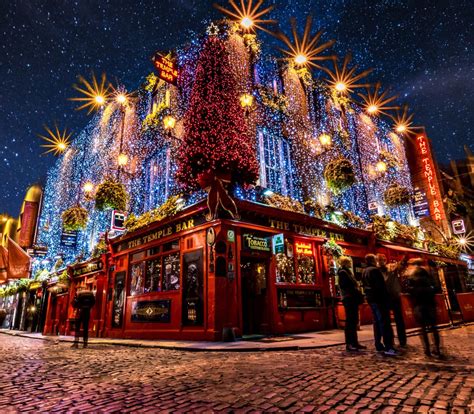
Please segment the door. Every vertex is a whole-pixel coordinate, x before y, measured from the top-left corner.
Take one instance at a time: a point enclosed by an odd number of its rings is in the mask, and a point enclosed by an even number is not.
[[[267,287],[268,271],[268,261],[260,258],[248,258],[242,257],[241,264],[241,278],[242,318],[243,335],[268,333],[267,300],[268,291]]]

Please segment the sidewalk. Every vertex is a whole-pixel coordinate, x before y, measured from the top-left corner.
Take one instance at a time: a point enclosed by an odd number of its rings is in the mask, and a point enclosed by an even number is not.
[[[198,352],[197,351],[237,352],[297,350],[321,348],[344,345],[344,331],[339,329],[323,331],[287,335],[254,337],[246,339],[240,339],[234,342],[178,341],[180,340],[150,340],[128,339],[96,338],[89,338],[89,346],[100,345],[112,345],[133,347],[156,348]],[[10,335],[55,342],[73,342],[74,338],[71,336],[44,336],[39,333],[30,333],[22,331],[14,331],[6,329],[0,329],[0,333]],[[364,325],[358,333],[360,342],[368,344],[369,348],[373,340],[372,325]],[[417,334],[417,329],[411,329],[407,331],[408,336],[413,336]]]

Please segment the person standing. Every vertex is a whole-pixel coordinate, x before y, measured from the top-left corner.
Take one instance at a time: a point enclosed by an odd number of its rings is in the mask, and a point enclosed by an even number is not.
[[[342,255],[339,260],[338,281],[342,296],[342,300],[346,316],[345,325],[345,336],[346,350],[351,352],[358,351],[361,349],[366,349],[366,346],[360,344],[358,340],[357,331],[359,319],[359,306],[363,301],[363,297],[352,271],[352,262],[350,258]]]
[[[365,256],[366,267],[363,272],[362,279],[365,294],[373,315],[373,323],[375,346],[376,350],[383,353],[388,356],[395,356],[398,352],[394,349],[393,342],[393,333],[390,320],[390,315],[388,305],[388,293],[385,285],[384,276],[376,264],[376,257],[373,253]]]
[[[388,295],[388,303],[389,311],[392,311],[394,316],[399,344],[403,349],[407,344],[407,340],[405,324],[404,322],[400,295],[402,291],[399,275],[403,266],[402,262],[387,264],[386,256],[382,254],[378,254],[377,257],[378,266],[384,277],[386,287]]]
[[[428,336],[429,331],[433,334],[435,349],[433,353],[441,358],[440,345],[440,339],[436,324],[436,304],[435,299],[436,289],[434,279],[426,269],[422,267],[423,261],[421,258],[409,259],[408,277],[407,282],[407,290],[410,295],[412,300],[415,319],[421,327],[422,338],[425,354],[431,356],[430,342]]]
[[[90,312],[95,303],[95,297],[92,291],[85,289],[78,291],[73,301],[72,306],[77,310],[79,314],[76,320],[75,335],[75,339],[72,347],[78,348],[80,333],[81,325],[83,328],[83,346],[85,349],[88,345],[88,335],[90,316]]]

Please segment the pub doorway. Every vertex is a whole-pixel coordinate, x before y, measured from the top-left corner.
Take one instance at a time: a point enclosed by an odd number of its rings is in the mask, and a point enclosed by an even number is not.
[[[264,258],[248,257],[241,257],[241,287],[242,309],[242,329],[244,335],[261,334],[266,334],[269,330],[267,306],[267,302],[268,290],[267,286],[268,280],[268,271],[269,265],[268,260]]]

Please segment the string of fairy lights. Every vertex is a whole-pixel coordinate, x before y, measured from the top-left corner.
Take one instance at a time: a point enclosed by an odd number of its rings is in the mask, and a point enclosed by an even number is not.
[[[122,86],[112,86],[104,75],[79,78],[74,88],[78,95],[70,99],[93,116],[88,125],[76,137],[58,127],[46,128],[44,148],[58,156],[55,166],[50,169],[45,189],[44,204],[39,227],[39,243],[48,246],[50,261],[61,254],[66,263],[75,260],[80,255],[87,256],[110,225],[110,213],[95,211],[93,196],[99,184],[109,177],[123,183],[129,195],[128,213],[140,214],[159,205],[179,190],[174,179],[181,141],[185,133],[184,121],[189,103],[197,61],[204,43],[210,36],[217,36],[227,42],[231,62],[241,95],[239,101],[246,117],[249,135],[255,139],[260,167],[260,186],[301,201],[312,200],[324,206],[332,202],[336,208],[351,211],[368,221],[374,205],[377,214],[387,214],[404,224],[414,220],[411,204],[389,209],[384,203],[383,193],[390,184],[397,183],[412,191],[403,139],[417,130],[407,106],[400,107],[394,103],[396,99],[378,83],[372,84],[365,81],[371,70],[359,70],[348,55],[341,61],[329,52],[335,41],[322,41],[322,31],[313,33],[311,17],[307,19],[301,34],[296,20],[291,19],[289,36],[276,27],[277,22],[268,17],[273,7],[266,7],[263,0],[230,0],[228,7],[215,5],[225,16],[225,20],[212,23],[205,34],[192,39],[188,45],[175,51],[175,60],[180,72],[177,88],[151,74],[137,92],[130,93]],[[326,164],[340,156],[350,160],[354,168],[355,183],[345,191],[336,194],[331,191],[323,178]],[[88,226],[77,234],[77,242],[69,247],[64,244],[61,213],[77,204],[89,211]],[[258,36],[260,30],[271,33],[282,42],[281,58],[272,56],[262,49]],[[236,196],[256,200],[256,191],[237,188]],[[195,202],[204,193],[198,192],[188,196],[188,202]],[[398,164],[390,164],[383,154],[394,154]]]

